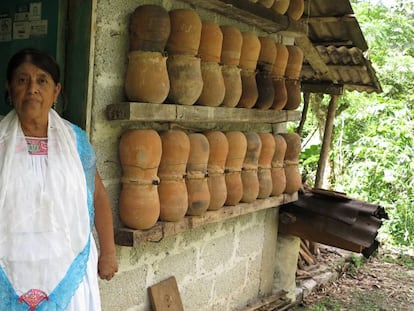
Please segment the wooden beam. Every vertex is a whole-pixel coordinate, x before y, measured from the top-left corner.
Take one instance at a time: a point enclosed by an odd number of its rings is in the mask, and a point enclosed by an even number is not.
[[[340,84],[336,84],[328,82],[314,83],[308,83],[302,82],[301,84],[301,88],[302,92],[329,94],[332,95],[342,95],[344,91],[344,85]]]
[[[316,17],[302,17],[301,21],[302,20],[305,21],[305,22],[313,24],[313,23],[317,24],[324,23],[329,23],[348,22],[355,22],[356,20],[356,18],[352,15],[347,15],[343,16],[336,16]]]
[[[333,81],[334,80],[331,73],[329,68],[322,59],[314,46],[307,36],[299,36],[295,38],[295,42],[303,51],[305,56],[313,70],[320,76],[325,80]]]
[[[286,15],[279,14],[270,9],[247,0],[180,0],[190,4],[194,7],[199,7],[225,16],[232,19],[251,25],[268,33],[276,33],[283,32],[283,34],[293,37],[301,34],[305,34],[307,29],[306,25],[302,22],[293,20]]]

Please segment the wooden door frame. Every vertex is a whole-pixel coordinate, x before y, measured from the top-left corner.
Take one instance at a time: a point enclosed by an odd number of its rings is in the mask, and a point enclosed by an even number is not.
[[[64,70],[65,83],[63,93],[63,117],[79,126],[89,132],[91,116],[92,86],[94,45],[94,32],[96,5],[96,0],[67,0],[67,25],[65,43],[65,72]]]

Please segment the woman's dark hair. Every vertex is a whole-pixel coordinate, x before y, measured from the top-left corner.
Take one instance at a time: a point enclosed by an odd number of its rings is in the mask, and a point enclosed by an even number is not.
[[[44,51],[32,48],[26,48],[19,51],[10,58],[7,69],[6,77],[8,82],[10,82],[15,71],[22,63],[27,62],[31,63],[46,72],[49,73],[56,84],[60,82],[60,71],[59,66],[51,55]]]

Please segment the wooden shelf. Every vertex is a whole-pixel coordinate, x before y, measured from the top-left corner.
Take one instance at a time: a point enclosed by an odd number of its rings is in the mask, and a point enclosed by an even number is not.
[[[212,122],[241,123],[279,123],[291,121],[299,121],[302,113],[298,111],[249,109],[243,108],[216,107],[196,106],[191,106],[167,104],[137,103],[139,102],[123,102],[121,103],[107,105],[106,112],[108,120],[129,121],[154,122],[185,122],[189,123]]]
[[[280,206],[280,205],[296,201],[298,198],[297,192],[291,195],[285,194],[276,197],[272,197],[257,200],[252,203],[243,203],[233,206],[226,206],[216,211],[207,211],[204,215],[198,216],[185,216],[182,220],[175,222],[166,222],[160,221],[153,227],[147,230],[135,230],[127,228],[117,228],[115,231],[115,243],[122,246],[128,246],[133,247],[145,242],[158,242],[167,237],[199,227],[209,224],[221,222],[236,217],[266,209]]]

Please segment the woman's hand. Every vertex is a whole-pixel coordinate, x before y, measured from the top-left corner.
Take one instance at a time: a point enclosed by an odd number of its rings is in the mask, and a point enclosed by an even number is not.
[[[112,279],[114,275],[118,270],[117,259],[115,254],[102,254],[99,256],[98,263],[98,273],[101,279],[108,280],[108,281]]]

